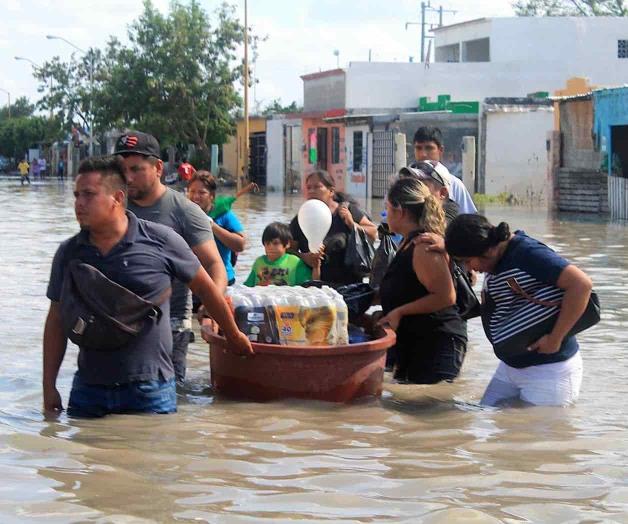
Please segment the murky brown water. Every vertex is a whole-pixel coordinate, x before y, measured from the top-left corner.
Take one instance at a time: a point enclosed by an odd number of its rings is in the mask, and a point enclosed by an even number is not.
[[[531,408],[523,410],[487,411],[475,406],[497,363],[476,319],[470,324],[471,348],[460,380],[453,386],[388,386],[384,399],[347,406],[308,402],[242,403],[213,398],[209,389],[207,347],[196,342],[190,350],[190,382],[180,399],[179,412],[171,416],[112,416],[96,421],[73,420],[45,421],[41,413],[41,337],[47,305],[45,290],[52,256],[59,242],[76,231],[69,186],[20,187],[7,181],[0,184],[0,215],[4,220],[0,248],[0,331],[4,356],[0,365],[0,522],[112,522],[119,523],[204,521],[216,523],[265,522],[503,522],[628,522],[628,322],[628,228],[622,224],[550,218],[544,210],[488,208],[491,219],[502,219],[559,249],[592,275],[604,307],[603,323],[580,338],[586,374],[579,403],[570,409]],[[272,196],[245,199],[236,206],[253,240],[238,264],[240,278],[245,276],[254,257],[261,253],[260,232],[268,222],[293,216],[300,201]],[[58,382],[66,402],[75,365],[76,350],[69,348]]]

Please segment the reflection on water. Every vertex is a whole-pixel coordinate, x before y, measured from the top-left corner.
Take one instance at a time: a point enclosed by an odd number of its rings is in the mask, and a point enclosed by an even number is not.
[[[625,437],[627,421],[628,365],[626,357],[628,230],[624,225],[569,217],[551,218],[544,210],[491,208],[486,212],[493,221],[504,219],[562,252],[592,276],[604,307],[602,324],[580,337],[586,367],[580,403],[571,409],[539,408],[503,411],[479,409],[476,404],[496,364],[477,319],[470,323],[470,352],[460,380],[453,385],[407,386],[388,384],[383,400],[347,406],[313,402],[239,403],[210,396],[206,345],[194,343],[189,354],[190,381],[180,397],[180,412],[171,416],[113,416],[100,420],[44,420],[40,411],[41,336],[47,305],[45,290],[52,256],[59,242],[76,231],[69,186],[57,185],[25,187],[5,182],[0,187],[0,212],[4,226],[0,251],[2,299],[0,309],[4,358],[0,364],[0,466],[3,478],[0,496],[0,522],[163,522],[196,520],[220,523],[301,521],[366,522],[628,522],[628,441]],[[238,277],[244,279],[255,257],[262,253],[261,232],[266,223],[293,217],[300,202],[297,198],[247,196],[235,205],[250,238],[247,251],[238,259]],[[76,359],[75,348],[69,348],[59,379],[61,393],[66,400]],[[376,200],[370,210],[376,216],[382,204]]]

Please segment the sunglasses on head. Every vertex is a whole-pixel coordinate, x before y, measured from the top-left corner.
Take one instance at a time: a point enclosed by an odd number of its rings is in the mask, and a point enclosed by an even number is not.
[[[430,163],[425,161],[415,162],[410,166],[421,171],[426,175],[434,180],[444,187],[448,186],[443,177]]]

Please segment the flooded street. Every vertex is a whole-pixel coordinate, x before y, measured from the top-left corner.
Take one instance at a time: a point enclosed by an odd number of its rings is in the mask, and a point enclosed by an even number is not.
[[[580,400],[574,408],[535,408],[499,411],[479,409],[476,405],[497,364],[477,318],[469,323],[470,349],[460,378],[454,385],[406,386],[388,384],[383,400],[344,405],[297,401],[262,404],[234,402],[211,396],[207,345],[197,342],[190,347],[188,382],[179,399],[179,413],[166,416],[110,416],[100,420],[74,420],[62,415],[58,421],[45,421],[41,411],[41,339],[48,303],[45,294],[52,257],[60,241],[76,233],[70,184],[23,187],[5,180],[0,183],[0,214],[4,226],[0,246],[0,329],[3,358],[0,363],[0,522],[76,522],[123,523],[203,521],[215,523],[274,522],[482,522],[628,522],[628,226],[591,219],[551,216],[543,209],[489,207],[485,212],[492,221],[504,220],[555,248],[591,275],[603,305],[603,322],[579,337],[585,368]],[[251,241],[237,263],[238,280],[244,280],[254,259],[262,253],[261,231],[272,220],[289,220],[297,211],[300,199],[272,195],[245,197],[234,206]],[[69,347],[59,378],[59,389],[66,405],[76,361],[76,347]],[[371,210],[376,219],[383,204],[376,200]]]

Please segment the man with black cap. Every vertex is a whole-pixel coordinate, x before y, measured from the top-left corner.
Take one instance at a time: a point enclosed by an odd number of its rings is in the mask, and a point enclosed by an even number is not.
[[[182,236],[218,287],[224,292],[227,284],[226,272],[213,237],[210,220],[205,213],[182,194],[166,186],[161,182],[163,167],[159,142],[151,134],[135,131],[129,131],[118,138],[115,148],[115,153],[121,155],[124,159],[129,201],[128,208],[139,218],[169,226]],[[191,293],[185,284],[175,280],[170,301],[170,314],[173,339],[173,359],[177,381],[181,383],[185,379],[187,349],[190,338],[192,317],[192,300]]]

